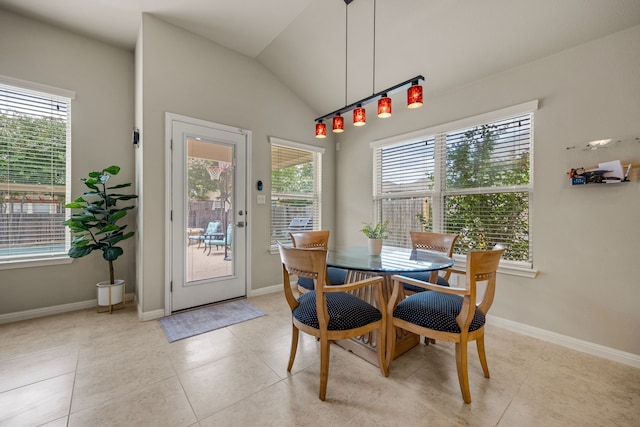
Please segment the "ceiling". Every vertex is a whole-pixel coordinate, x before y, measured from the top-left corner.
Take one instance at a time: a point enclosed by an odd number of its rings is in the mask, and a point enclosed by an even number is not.
[[[130,50],[134,49],[142,13],[146,12],[259,61],[320,115],[325,114],[418,75],[425,76],[425,94],[448,90],[606,35],[640,24],[640,0],[376,0],[375,49],[374,48],[374,0],[355,0],[347,7],[343,0],[0,0],[0,8],[77,32]],[[345,30],[345,15],[348,7],[348,33]]]

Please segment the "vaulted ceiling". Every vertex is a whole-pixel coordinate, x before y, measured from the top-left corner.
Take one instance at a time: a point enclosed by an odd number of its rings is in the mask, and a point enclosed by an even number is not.
[[[374,0],[354,0],[348,7],[343,0],[0,0],[0,8],[71,30],[130,50],[134,49],[142,13],[148,13],[259,61],[320,115],[329,112],[417,75],[425,76],[425,95],[463,85],[594,39],[640,24],[640,0]]]

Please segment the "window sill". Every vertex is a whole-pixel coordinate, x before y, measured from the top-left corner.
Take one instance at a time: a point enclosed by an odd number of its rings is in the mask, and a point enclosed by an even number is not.
[[[69,264],[74,260],[66,255],[56,256],[57,257],[34,259],[26,260],[22,260],[8,261],[0,262],[0,270],[19,269],[25,268],[42,267],[56,265]]]
[[[538,270],[533,269],[533,267],[525,263],[521,263],[510,261],[505,261],[501,261],[497,272],[503,274],[529,278],[535,278],[538,272]],[[452,268],[455,269],[464,271],[466,268],[466,257],[462,255],[454,255],[454,264]]]

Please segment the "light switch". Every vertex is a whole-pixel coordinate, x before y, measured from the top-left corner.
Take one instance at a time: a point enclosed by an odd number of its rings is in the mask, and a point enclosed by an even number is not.
[[[257,204],[266,204],[266,196],[264,195],[257,195]]]

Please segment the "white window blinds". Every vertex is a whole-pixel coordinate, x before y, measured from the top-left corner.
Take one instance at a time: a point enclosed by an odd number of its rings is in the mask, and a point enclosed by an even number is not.
[[[279,144],[272,141],[271,152],[272,175],[271,184],[271,245],[275,245],[278,240],[283,243],[290,242],[289,231],[314,230],[319,230],[321,226],[321,151],[299,145],[294,143],[289,144],[285,141],[278,140]]]
[[[529,204],[533,188],[530,176],[533,113],[521,113],[509,117],[455,129],[459,123],[439,127],[432,135],[387,145],[379,144],[374,147],[374,167],[375,173],[374,200],[376,219],[389,222],[391,231],[386,245],[410,246],[409,231],[431,231],[459,234],[454,253],[465,254],[470,250],[492,248],[497,242],[506,246],[505,259],[532,265],[531,234]]]
[[[456,253],[463,253],[475,249],[489,249],[499,242],[506,247],[505,259],[532,264],[531,250],[529,202],[532,189],[530,185],[530,164],[532,129],[532,113],[453,132],[447,134],[443,169],[446,177],[443,202],[444,228],[446,232],[460,235],[456,244]]]
[[[70,133],[70,98],[0,83],[0,262],[18,261],[43,258],[66,252],[68,239],[63,224],[65,217],[64,205],[69,194],[68,165]]]

